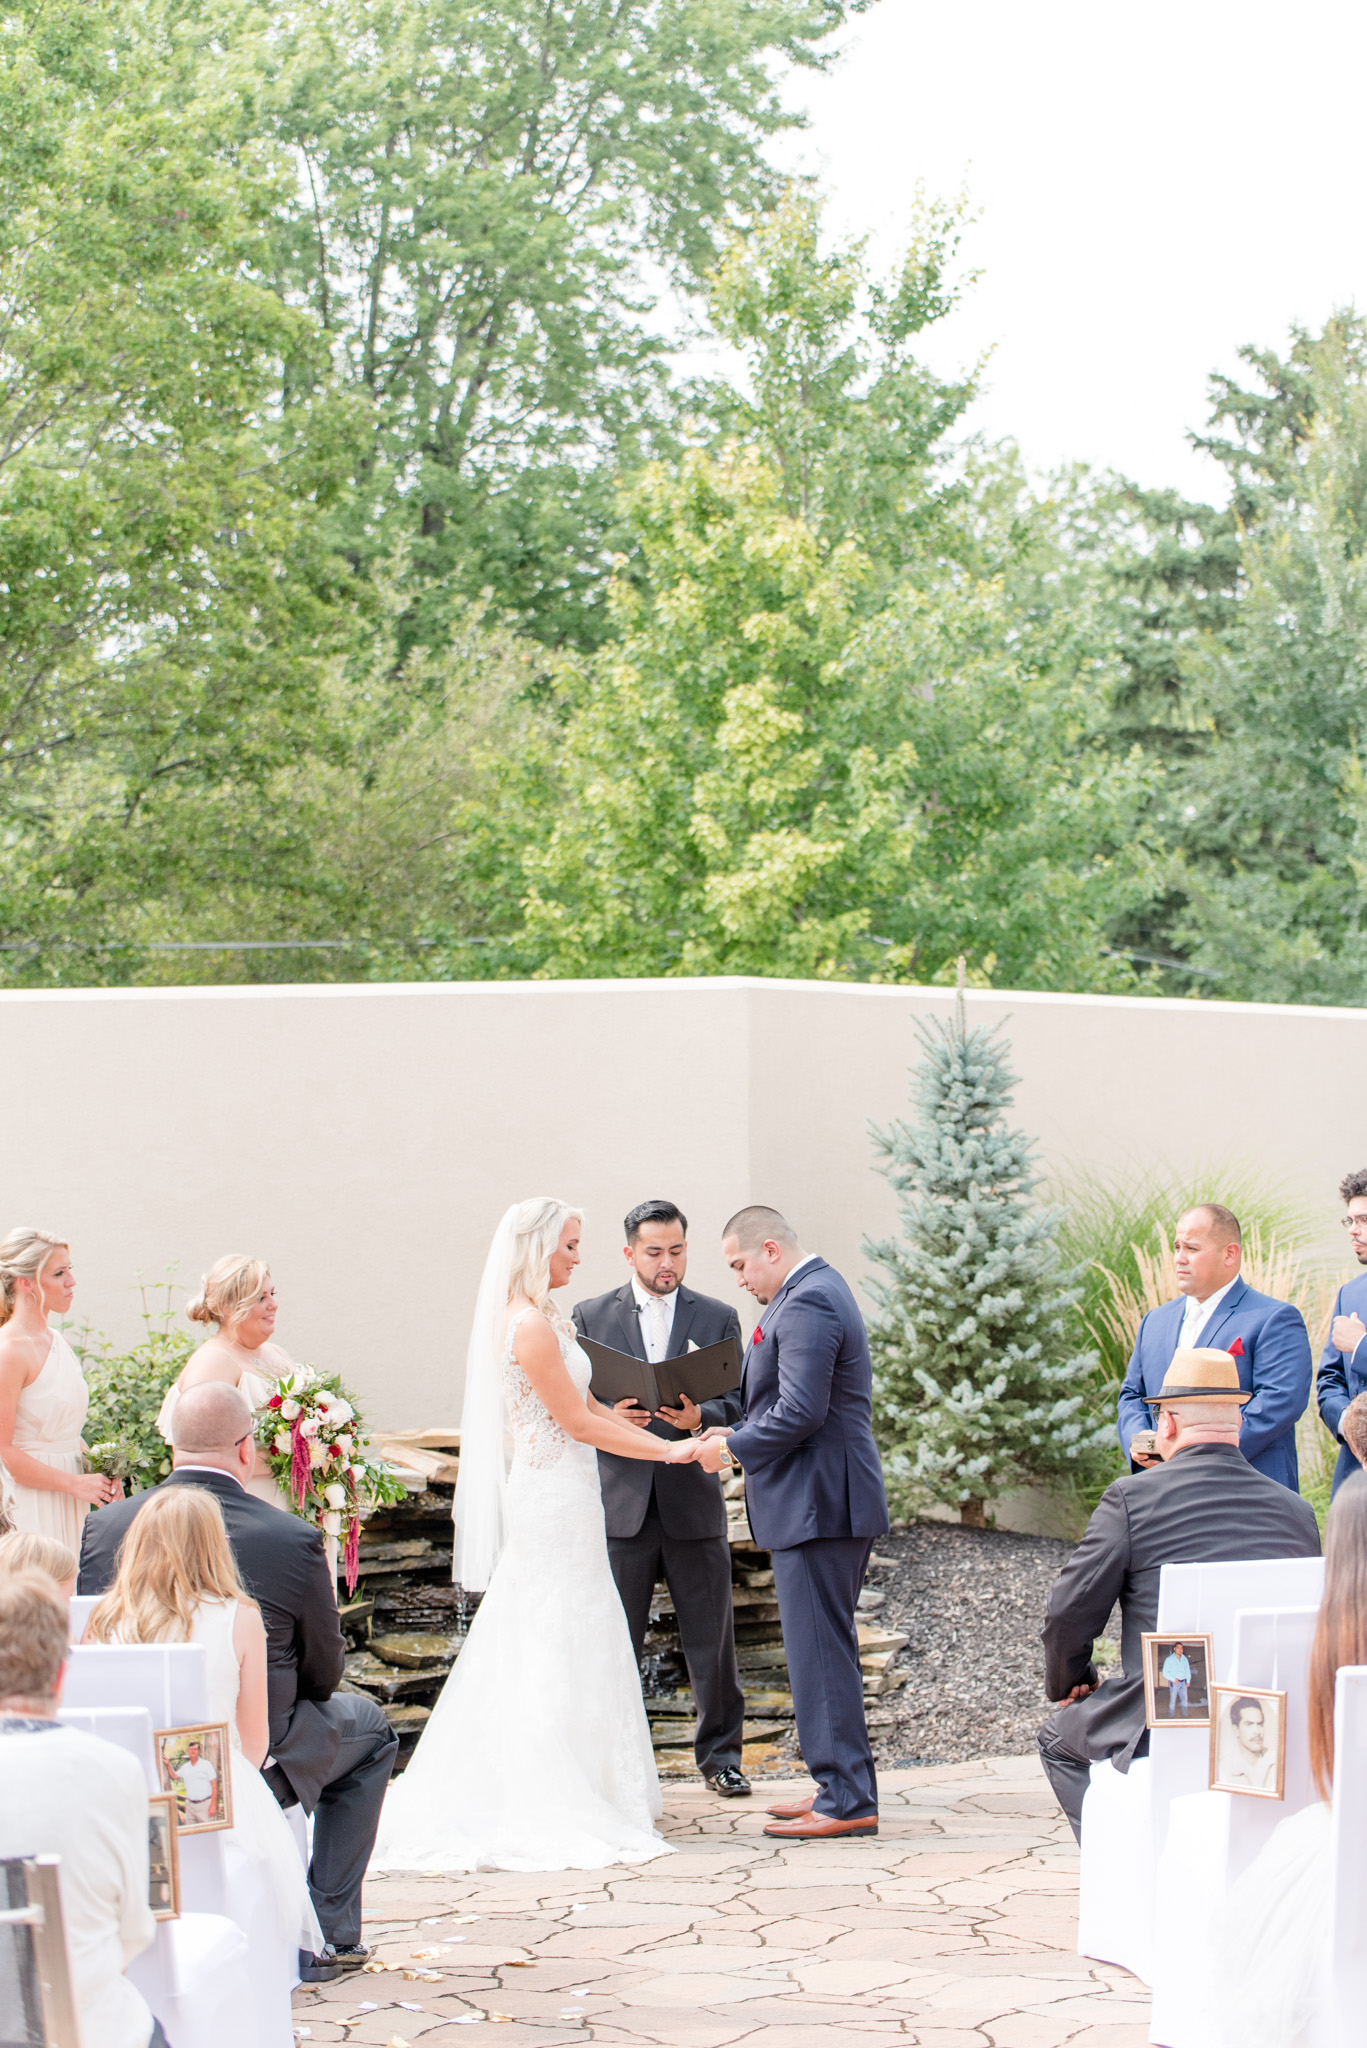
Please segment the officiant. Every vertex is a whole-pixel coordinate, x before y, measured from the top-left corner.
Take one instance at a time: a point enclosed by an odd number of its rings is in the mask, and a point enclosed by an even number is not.
[[[730,1553],[720,1480],[697,1464],[663,1465],[598,1452],[610,1561],[638,1660],[642,1652],[655,1583],[663,1576],[673,1602],[698,1714],[694,1753],[701,1774],[714,1791],[726,1797],[747,1796],[751,1789],[740,1768],[744,1704],[734,1642]],[[725,1303],[686,1288],[687,1221],[675,1203],[656,1199],[636,1206],[624,1219],[625,1257],[631,1271],[625,1285],[574,1307],[573,1320],[581,1336],[654,1363],[740,1335],[737,1313]],[[739,1421],[742,1401],[738,1390],[698,1405],[683,1395],[679,1408],[661,1408],[654,1416],[631,1400],[616,1403],[618,1414],[668,1440]]]

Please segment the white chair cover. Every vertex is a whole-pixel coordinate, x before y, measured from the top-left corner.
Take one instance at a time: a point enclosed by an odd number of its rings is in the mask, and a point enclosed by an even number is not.
[[[1157,1863],[1154,1915],[1154,1967],[1150,2041],[1164,2048],[1206,2048],[1220,2037],[1212,1978],[1211,1920],[1232,1884],[1262,1848],[1280,1820],[1316,1799],[1310,1773],[1307,1712],[1309,1657],[1319,1610],[1314,1606],[1236,1612],[1228,1676],[1229,1682],[1287,1691],[1287,1743],[1284,1799],[1278,1802],[1208,1791],[1177,1796],[1169,1804],[1166,1842]],[[1170,1740],[1166,1729],[1154,1735],[1153,1748]],[[1208,1770],[1209,1730],[1199,1731],[1206,1740]]]
[[[1083,1806],[1077,1945],[1079,1954],[1125,1968],[1146,1984],[1152,1981],[1154,1882],[1150,1798],[1152,1773],[1148,1759],[1140,1758],[1123,1775],[1108,1761],[1093,1764]]]
[[[144,1707],[69,1708],[64,1705],[56,1716],[59,1723],[75,1727],[91,1735],[108,1741],[132,1754],[143,1769],[150,1793],[159,1790],[157,1778],[151,1717]]]
[[[1330,1939],[1330,1996],[1332,2048],[1361,2048],[1367,2011],[1367,1666],[1341,1667],[1337,1674],[1335,1714],[1335,1771],[1331,1831],[1333,1878]]]
[[[247,1936],[234,1921],[224,1916],[183,1912],[178,1920],[159,1924],[153,1945],[128,1967],[127,1973],[155,2013],[172,2048],[242,2048],[251,2038],[243,2020],[251,2010],[253,1974]]]
[[[74,1595],[69,1602],[69,1623],[68,1640],[73,1646],[80,1643],[90,1616],[102,1596],[86,1596]]]

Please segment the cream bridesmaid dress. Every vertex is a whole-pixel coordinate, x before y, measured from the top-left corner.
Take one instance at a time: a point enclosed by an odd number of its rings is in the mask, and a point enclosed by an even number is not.
[[[54,1470],[77,1475],[84,1470],[82,1434],[89,1403],[89,1390],[73,1351],[60,1332],[53,1331],[47,1359],[35,1380],[19,1394],[13,1440],[16,1447]],[[21,1486],[7,1471],[0,1470],[5,1496],[17,1529],[55,1538],[79,1554],[82,1524],[90,1505],[65,1492]]]

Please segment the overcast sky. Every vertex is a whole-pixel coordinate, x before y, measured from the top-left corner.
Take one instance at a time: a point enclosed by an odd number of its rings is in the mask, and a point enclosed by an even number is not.
[[[1184,439],[1206,419],[1205,379],[1214,367],[1233,368],[1240,343],[1280,346],[1294,321],[1318,326],[1336,305],[1367,302],[1362,104],[1367,62],[1367,8],[1318,0],[1272,6],[1260,0],[1153,0],[1143,7],[1071,0],[880,1],[843,33],[844,57],[825,80],[798,75],[789,97],[809,110],[811,129],[784,148],[783,157],[817,173],[829,197],[828,220],[841,231],[871,232],[882,255],[894,252],[918,180],[942,195],[966,185],[981,218],[968,237],[968,259],[985,273],[934,345],[935,367],[951,369],[994,349],[972,423],[992,435],[1014,434],[1033,467],[1083,460],[1203,496],[1221,495],[1219,474]]]

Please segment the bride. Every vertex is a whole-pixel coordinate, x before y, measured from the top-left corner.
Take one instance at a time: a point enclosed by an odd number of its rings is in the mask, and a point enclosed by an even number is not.
[[[405,1772],[389,1788],[371,1866],[372,1870],[587,1869],[646,1860],[670,1852],[652,1826],[661,1809],[659,1784],[626,1618],[609,1566],[595,1448],[660,1462],[687,1462],[695,1446],[664,1441],[623,1422],[589,1395],[590,1362],[550,1300],[578,1265],[581,1212],[551,1198],[533,1198],[510,1207],[496,1232],[481,1282],[469,1348],[455,1504],[454,1578],[472,1590],[487,1590],[460,1655]]]

